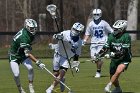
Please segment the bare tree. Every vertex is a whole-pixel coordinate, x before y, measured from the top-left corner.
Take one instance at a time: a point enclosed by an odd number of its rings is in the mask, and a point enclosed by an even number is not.
[[[121,18],[121,8],[120,10],[121,6],[120,1],[122,0],[115,0],[115,10],[114,8],[115,12],[114,10],[115,14],[115,20],[117,20]]]
[[[128,11],[127,15],[128,25],[127,30],[137,30],[137,23],[138,11],[137,13],[138,9],[138,0],[130,0],[128,7]],[[132,38],[132,40],[136,40],[136,34],[130,34]]]

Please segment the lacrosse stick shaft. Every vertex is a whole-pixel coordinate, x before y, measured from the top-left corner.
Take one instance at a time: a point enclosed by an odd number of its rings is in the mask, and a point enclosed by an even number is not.
[[[60,32],[60,31],[57,20],[55,19],[57,18],[56,13],[56,8],[58,8],[54,5],[50,5],[53,6],[51,7],[53,11],[53,15],[54,13],[55,15],[55,17],[53,17],[54,15],[53,16],[51,12],[49,12],[54,20],[56,24],[58,32]],[[71,70],[72,75],[74,76],[71,66],[69,58],[63,41],[62,39],[61,41],[64,48],[64,50],[66,54],[67,59]],[[47,11],[51,11],[49,10],[50,4],[47,8]]]
[[[56,24],[58,32],[60,32],[60,31],[57,20],[55,17],[54,20]]]
[[[63,40],[60,41],[62,42],[65,53],[69,64],[72,75],[74,76],[73,71],[71,65],[70,60],[67,53]]]
[[[93,44],[98,45],[104,45],[106,43],[87,43],[84,45],[89,45]]]
[[[64,83],[60,80],[49,70],[45,67],[43,68],[50,74],[58,81],[63,85],[70,91],[72,90]]]

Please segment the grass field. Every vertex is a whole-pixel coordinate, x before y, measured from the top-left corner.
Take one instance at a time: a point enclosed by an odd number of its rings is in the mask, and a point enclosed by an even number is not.
[[[80,68],[80,72],[78,73],[74,73],[74,78],[71,74],[70,70],[68,70],[68,72],[66,75],[66,83],[74,92],[75,93],[104,93],[104,88],[107,83],[108,83],[109,79],[109,60],[104,60],[105,62],[102,69],[102,77],[98,79],[94,78],[94,77],[96,70],[96,65],[92,63],[83,61],[87,59],[83,59],[83,58],[79,60],[81,61]],[[138,57],[134,58],[133,58],[132,62],[129,66],[128,70],[123,73],[120,78],[120,83],[124,93],[140,93],[140,58]],[[13,76],[10,70],[9,64],[7,59],[3,60],[1,58],[0,63],[0,93],[18,93],[15,83],[13,79]],[[36,93],[45,93],[46,88],[50,85],[53,79],[51,75],[47,73],[48,72],[44,70],[40,70],[37,66],[34,65],[35,78],[34,79],[34,86]],[[29,93],[28,88],[27,72],[26,68],[22,65],[20,67],[21,75],[20,73],[21,78],[21,82],[23,87],[27,93]],[[42,60],[46,65],[47,63],[47,68],[51,70],[52,72],[52,62],[51,64],[52,59],[42,59]],[[60,91],[59,87],[56,87],[53,93],[60,93]],[[64,93],[67,93],[68,90],[66,89]]]

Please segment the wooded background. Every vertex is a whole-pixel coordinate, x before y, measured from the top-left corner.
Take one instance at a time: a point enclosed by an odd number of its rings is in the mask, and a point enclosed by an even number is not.
[[[80,22],[86,26],[88,22],[88,19],[91,19],[91,11],[95,8],[100,8],[103,12],[103,16],[101,17],[105,20],[112,26],[115,20],[122,19],[128,20],[128,18],[132,20],[134,20],[130,22],[128,21],[132,26],[129,30],[139,30],[140,15],[137,13],[140,12],[140,5],[138,5],[138,0],[0,0],[0,32],[16,32],[20,30],[23,26],[24,24],[24,20],[27,18],[31,18],[35,19],[38,23],[39,28],[38,31],[43,32],[55,32],[57,31],[55,23],[46,9],[46,6],[50,4],[54,4],[58,7],[57,12],[58,10],[58,16],[57,21],[59,22],[59,26],[61,30],[70,29],[73,23],[78,22]],[[12,36],[8,35],[0,35],[0,45],[6,45],[10,43]],[[45,39],[46,41],[46,38],[49,42],[50,36],[41,36],[40,34],[39,39],[41,41]],[[132,14],[133,8],[135,9],[133,13]],[[135,22],[134,23],[134,24],[131,23]],[[5,42],[2,41],[4,40]],[[129,12],[130,10],[130,14]]]

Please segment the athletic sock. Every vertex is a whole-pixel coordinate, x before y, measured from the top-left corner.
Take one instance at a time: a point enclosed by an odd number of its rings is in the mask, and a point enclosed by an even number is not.
[[[112,84],[112,82],[110,82],[107,84],[111,86]]]
[[[54,85],[51,85],[51,86],[49,87],[52,91],[54,87]]]
[[[100,73],[101,73],[101,69],[97,69],[97,72]]]

